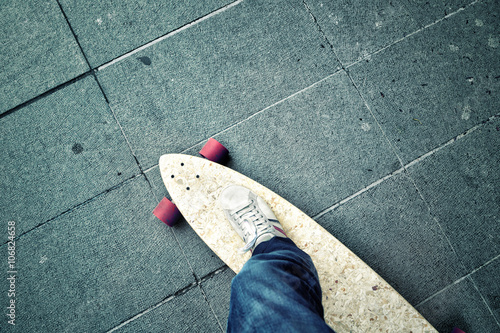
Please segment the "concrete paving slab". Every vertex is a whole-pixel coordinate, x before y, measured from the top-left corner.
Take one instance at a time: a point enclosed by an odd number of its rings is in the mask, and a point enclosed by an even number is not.
[[[171,233],[165,232],[161,225],[156,224],[150,212],[155,205],[149,185],[142,176],[126,182],[121,186],[112,190],[20,237],[16,242],[18,269],[18,279],[16,285],[16,297],[18,304],[15,329],[19,332],[91,332],[105,331],[158,303],[194,282],[191,272]],[[2,329],[6,328],[6,320],[1,320]]]
[[[147,332],[151,333],[158,332],[221,332],[221,328],[218,324],[214,315],[210,309],[199,287],[196,286],[185,293],[174,298],[121,327],[114,331],[120,333],[129,332],[133,333],[140,332]]]
[[[210,273],[215,271],[225,265],[219,258],[204,242],[184,219],[181,219],[172,229],[175,235],[197,278],[200,279]],[[156,167],[145,173],[153,189],[156,198],[156,202],[159,203],[163,197],[171,199],[162,181],[159,169],[160,168]],[[166,232],[172,227],[169,227],[158,219],[155,219],[155,223],[162,225]]]
[[[109,0],[96,2],[61,0],[61,5],[92,67],[95,68],[102,64],[120,56],[172,31],[208,14],[232,2],[231,0],[185,1],[174,0],[157,2],[139,1],[113,1]]]
[[[463,276],[465,272],[441,230],[430,214],[426,205],[407,176],[400,173],[342,205],[320,218],[318,222],[356,254],[379,274],[413,305],[417,304]]]
[[[0,119],[0,154],[2,162],[0,166],[0,214],[4,219],[16,221],[18,228],[16,233],[20,234],[91,198],[140,172],[131,154],[126,142],[103,97],[94,78],[88,76]]]
[[[231,282],[235,275],[235,273],[229,268],[224,271],[215,275],[211,278],[203,283],[201,286],[218,320],[221,325],[224,332],[227,330],[227,321],[229,312],[229,308],[231,289]]]
[[[397,1],[369,0],[361,2],[353,1],[336,1],[306,0],[305,2],[310,9],[320,28],[332,45],[342,64],[347,66],[384,47],[418,29],[418,25],[405,6],[405,2]]]
[[[500,145],[500,116],[452,144],[438,151],[434,154],[408,169],[425,200],[430,204],[432,213],[437,219],[456,250],[461,260],[469,270],[477,268],[500,254],[500,187],[500,175],[498,171],[500,163],[500,157],[498,153]]]
[[[498,44],[500,8],[493,2],[478,2],[465,10],[416,34],[393,46],[372,56],[370,60],[358,63],[348,69],[387,135],[399,150],[400,157],[406,163],[432,150],[470,128],[497,113],[500,106],[500,76],[500,48]]]
[[[168,152],[180,152],[239,121],[335,72],[338,64],[302,3],[283,0],[264,4],[260,1],[244,2],[185,30],[134,55],[99,71],[98,77],[123,128],[141,164],[146,168],[157,164],[159,155]],[[145,56],[150,60],[145,63],[140,60]]]
[[[479,270],[472,275],[472,277],[476,283],[479,289],[487,304],[492,311],[496,318],[497,323],[500,323],[500,285],[498,282],[498,272],[500,272],[500,257],[495,260]]]
[[[468,333],[498,332],[499,327],[480,296],[469,277],[453,285],[416,308],[439,332],[451,332],[454,327],[457,327]]]
[[[89,69],[87,64],[56,1],[46,0],[4,0],[0,10],[0,25],[2,29],[0,37],[0,114],[13,108],[85,72]]]
[[[310,216],[314,216],[329,207],[401,167],[399,163],[345,72],[340,72],[304,91],[268,109],[215,137],[229,149],[232,159],[228,166],[255,180],[279,194]],[[187,152],[195,154],[201,149],[197,146]]]

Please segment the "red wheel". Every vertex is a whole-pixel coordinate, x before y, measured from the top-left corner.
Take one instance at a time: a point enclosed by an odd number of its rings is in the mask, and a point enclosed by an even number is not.
[[[455,327],[452,332],[453,333],[466,333],[464,331],[456,327]]]
[[[199,154],[204,157],[211,161],[222,164],[228,160],[229,151],[225,147],[216,140],[212,138],[210,138],[200,151]]]
[[[171,201],[164,197],[153,211],[153,214],[159,219],[166,224],[171,227],[176,224],[177,221],[181,218],[181,214],[177,207]]]

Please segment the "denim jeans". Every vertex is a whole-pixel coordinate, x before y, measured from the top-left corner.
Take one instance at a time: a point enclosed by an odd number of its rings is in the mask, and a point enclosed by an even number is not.
[[[227,328],[227,332],[270,332],[274,333],[287,332],[334,332],[323,320],[322,294],[317,273],[313,263],[309,256],[301,250],[288,238],[274,237],[269,241],[259,244],[255,249],[251,258],[234,278],[231,287],[230,309]]]

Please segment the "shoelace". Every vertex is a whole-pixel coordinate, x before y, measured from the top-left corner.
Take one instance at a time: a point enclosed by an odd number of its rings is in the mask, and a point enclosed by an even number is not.
[[[235,212],[232,216],[236,216],[236,221],[242,228],[244,232],[244,240],[246,241],[246,245],[239,251],[243,253],[251,249],[255,244],[257,240],[258,235],[266,231],[270,226],[266,225],[264,216],[260,214],[255,205],[253,199],[250,204]]]

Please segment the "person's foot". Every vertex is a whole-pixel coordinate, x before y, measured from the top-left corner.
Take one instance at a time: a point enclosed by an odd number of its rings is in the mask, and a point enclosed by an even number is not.
[[[276,236],[286,238],[286,235],[281,225],[268,205],[260,197],[243,186],[231,185],[222,190],[219,199],[220,204],[226,216],[233,227],[246,244],[241,250],[243,252],[250,250],[252,251],[261,243],[269,240]]]

